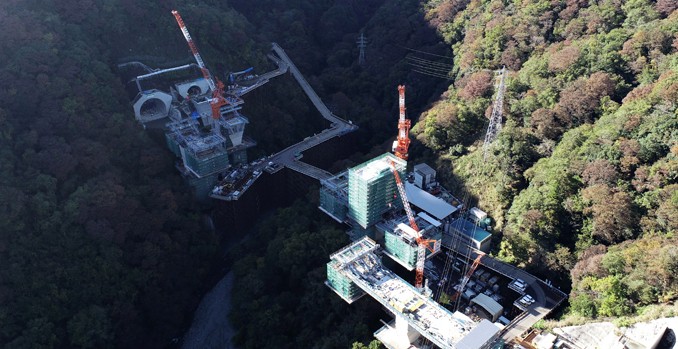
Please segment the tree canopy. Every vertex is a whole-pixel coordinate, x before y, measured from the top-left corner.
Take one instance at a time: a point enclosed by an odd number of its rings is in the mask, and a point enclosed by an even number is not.
[[[499,232],[494,253],[499,257],[559,281],[561,288],[572,289],[572,311],[588,316],[616,316],[628,314],[644,304],[673,301],[677,295],[676,286],[670,282],[658,283],[649,279],[655,276],[650,262],[632,264],[639,271],[632,276],[619,272],[595,268],[596,260],[609,258],[610,252],[586,253],[598,245],[613,251],[625,251],[633,246],[655,242],[676,243],[671,239],[678,229],[674,216],[678,216],[676,193],[678,161],[678,14],[675,2],[627,1],[553,1],[531,0],[518,3],[444,0],[425,2],[426,16],[454,51],[455,82],[434,106],[422,114],[414,129],[417,139],[436,152],[439,166],[451,171],[440,171],[450,187],[470,192],[478,203],[493,215]],[[492,92],[479,87],[488,86],[483,73],[503,66],[510,69],[504,107],[504,127],[491,148],[490,157],[484,163],[479,155]],[[655,256],[672,253],[658,247],[650,252]]]

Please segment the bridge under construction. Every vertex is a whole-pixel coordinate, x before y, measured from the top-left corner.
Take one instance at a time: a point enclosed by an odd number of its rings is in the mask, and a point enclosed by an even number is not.
[[[458,200],[435,180],[435,170],[426,164],[416,164],[411,173],[407,171],[410,122],[406,117],[404,85],[399,86],[399,108],[398,134],[391,153],[383,154],[336,175],[301,161],[304,151],[358,129],[356,125],[333,114],[321,100],[282,48],[274,42],[268,57],[278,68],[258,76],[249,68],[228,74],[225,85],[207,69],[179,13],[172,11],[195,59],[195,63],[164,69],[153,69],[139,62],[129,62],[120,66],[142,70],[130,82],[136,93],[133,103],[136,118],[145,126],[156,121],[165,122],[165,136],[168,147],[178,159],[177,168],[194,188],[198,198],[237,201],[264,172],[274,174],[286,168],[321,181],[319,208],[338,222],[349,225],[348,234],[353,242],[331,255],[327,268],[327,285],[349,304],[366,294],[378,301],[393,318],[374,334],[389,349],[433,348],[487,349],[512,340],[549,313],[566,298],[565,294],[524,271],[489,256],[491,235],[487,214],[476,208],[467,209],[468,199]],[[289,71],[323,118],[330,123],[330,127],[274,154],[249,162],[246,151],[257,143],[244,134],[249,120],[241,111],[244,95]],[[505,72],[502,68],[498,75],[497,96],[485,146],[485,152],[500,130]],[[414,286],[382,265],[381,255],[388,256],[407,271],[415,271]],[[196,69],[201,73],[202,78],[195,78]]]
[[[405,113],[405,86],[399,86],[399,110],[398,135],[392,147],[393,153],[386,153],[321,181],[319,209],[337,221],[349,225],[348,234],[354,242],[332,254],[327,265],[327,285],[347,302],[351,303],[366,294],[378,301],[394,319],[376,332],[375,337],[390,349],[436,348],[477,349],[502,348],[504,343],[510,342],[549,313],[566,298],[565,294],[524,271],[486,255],[490,250],[491,236],[487,214],[475,207],[467,210],[468,199],[458,200],[435,180],[435,170],[425,164],[415,164],[413,173],[407,173],[410,122]],[[415,270],[415,284],[410,284],[382,265],[380,255],[387,256],[408,271]],[[503,89],[504,73],[502,69],[498,91]],[[382,249],[374,240],[384,245]]]
[[[238,200],[264,171],[273,174],[285,167],[318,180],[323,180],[332,177],[330,173],[300,161],[304,152],[324,142],[356,130],[357,126],[333,114],[321,100],[282,48],[274,42],[268,57],[278,68],[257,76],[253,67],[228,74],[225,84],[208,70],[183,20],[177,11],[171,11],[194,57],[195,63],[162,69],[154,69],[140,62],[134,61],[120,64],[119,69],[138,72],[128,84],[134,91],[133,106],[136,119],[144,125],[165,121],[165,136],[168,147],[178,159],[176,167],[193,188],[197,199],[202,200],[209,198],[229,201]],[[245,135],[245,129],[250,120],[242,112],[243,96],[289,70],[323,118],[330,122],[330,127],[276,153],[250,163],[247,158],[247,150],[258,143]],[[195,71],[200,71],[202,78],[195,78]]]
[[[378,253],[381,247],[368,237],[362,238],[329,256],[331,260],[327,265],[328,278],[326,284],[345,300],[350,303],[367,293],[384,306],[396,319],[375,332],[375,336],[388,348],[396,349],[419,348],[430,342],[443,349],[464,348],[480,348],[493,341],[501,329],[487,320],[475,321],[460,312],[451,312],[425,295],[391,271],[383,266]]]

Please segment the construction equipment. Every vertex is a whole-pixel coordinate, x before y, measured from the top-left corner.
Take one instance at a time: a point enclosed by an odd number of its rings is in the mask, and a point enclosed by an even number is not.
[[[405,85],[398,85],[399,97],[399,111],[398,134],[397,139],[393,143],[392,151],[393,151],[395,155],[404,160],[407,160],[408,156],[408,150],[410,143],[409,135],[409,131],[411,126],[411,121],[408,119],[406,119],[405,112]]]
[[[225,85],[217,78],[213,78],[209,71],[206,67],[203,60],[186,27],[178,11],[174,10],[172,12],[187,42],[204,78],[207,82],[212,92],[212,98],[210,101],[212,112],[212,118],[216,120],[221,117],[220,108],[228,103],[224,96],[224,89]]]
[[[411,227],[417,233],[414,237],[418,247],[417,254],[415,285],[420,291],[423,287],[424,269],[426,248],[435,253],[435,250],[429,246],[436,243],[436,240],[424,239],[419,232],[420,230],[416,223],[414,215],[409,204],[404,186],[396,167],[395,162],[391,160],[390,164],[397,186],[399,193]],[[409,138],[410,120],[405,118],[405,85],[398,85],[399,97],[399,121],[398,125],[399,131],[397,139],[393,145],[394,155],[406,161],[408,157],[408,150],[410,142]]]
[[[228,76],[229,84],[233,84],[244,75],[245,78],[250,77],[252,76],[254,68],[252,67],[251,67],[244,70],[237,72],[230,72]]]
[[[484,253],[479,251],[478,250],[478,255],[476,259],[474,261],[471,267],[468,271],[464,276],[456,293],[451,297],[451,301],[456,301],[456,300],[462,293],[466,285],[480,263],[481,259],[484,255]]]
[[[415,284],[416,288],[421,290],[423,286],[424,270],[426,248],[432,252],[436,250],[429,245],[435,245],[436,240],[424,239],[419,232],[420,230],[416,223],[415,218],[408,201],[404,187],[394,162],[391,159],[390,165],[396,181],[398,190],[406,212],[408,217],[409,223],[412,228],[416,233],[414,237],[418,247],[417,252],[416,271]]]

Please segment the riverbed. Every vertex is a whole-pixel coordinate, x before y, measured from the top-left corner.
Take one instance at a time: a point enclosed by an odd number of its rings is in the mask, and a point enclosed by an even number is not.
[[[232,272],[229,272],[216,284],[214,288],[205,295],[201,301],[194,315],[193,321],[183,340],[182,349],[205,349],[209,348],[230,349],[236,349],[231,340],[235,332],[229,321],[228,317],[231,307],[231,294],[234,276]]]

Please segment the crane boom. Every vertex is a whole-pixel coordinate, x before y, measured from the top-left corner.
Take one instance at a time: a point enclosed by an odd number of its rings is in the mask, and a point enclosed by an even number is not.
[[[480,252],[479,253],[477,257],[474,261],[471,267],[462,279],[462,281],[458,290],[456,294],[450,299],[454,302],[463,291],[466,285],[470,279],[476,269],[480,263],[481,259],[484,255],[484,253]]]
[[[409,224],[416,233],[415,239],[417,243],[417,258],[415,268],[416,272],[415,285],[420,290],[423,286],[423,280],[426,249],[430,249],[432,252],[436,251],[428,246],[432,243],[435,244],[436,240],[431,240],[423,239],[420,233],[419,234],[420,229],[416,223],[414,215],[409,204],[405,190],[394,162],[391,159],[390,163],[392,172],[393,172],[399,193],[409,221]]]
[[[212,91],[216,90],[216,86],[208,70],[205,65],[203,60],[184,22],[178,11],[174,10],[172,12],[185,38],[198,65],[201,70],[203,76],[208,83]]]
[[[415,285],[417,289],[422,289],[424,276],[424,267],[426,255],[426,248],[435,253],[436,240],[424,239],[420,233],[420,229],[416,223],[414,215],[409,203],[404,186],[396,167],[395,162],[391,159],[390,164],[402,202],[408,218],[410,225],[416,234],[417,252]],[[398,128],[399,130],[397,139],[393,145],[393,151],[396,156],[404,160],[408,159],[408,150],[410,142],[409,138],[410,120],[405,117],[405,85],[398,85],[399,97],[399,117]],[[428,246],[431,244],[435,245],[433,249]]]
[[[392,172],[393,172],[398,190],[409,221],[410,226],[417,232],[420,230],[416,223],[414,215],[409,204],[405,190],[399,174],[395,166],[395,162],[391,161],[390,163]]]
[[[202,58],[181,16],[177,10],[171,10],[184,36],[204,78],[208,84],[212,92],[212,98],[210,101],[213,119],[219,119],[220,115],[220,108],[228,103],[223,95],[224,84],[217,79],[216,83],[209,71],[206,67]]]

